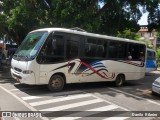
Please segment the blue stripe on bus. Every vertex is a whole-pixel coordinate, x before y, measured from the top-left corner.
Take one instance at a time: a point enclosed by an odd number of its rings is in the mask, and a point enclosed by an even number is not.
[[[156,66],[153,60],[147,60],[146,63],[146,67],[149,68],[155,68]]]

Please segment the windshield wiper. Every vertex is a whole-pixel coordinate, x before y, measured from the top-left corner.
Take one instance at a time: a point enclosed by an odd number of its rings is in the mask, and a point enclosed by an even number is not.
[[[28,55],[29,56],[25,56],[25,60],[28,61],[26,60],[30,60],[30,56]]]

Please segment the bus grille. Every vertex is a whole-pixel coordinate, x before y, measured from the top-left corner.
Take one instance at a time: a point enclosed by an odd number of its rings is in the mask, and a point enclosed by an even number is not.
[[[18,68],[14,67],[15,70],[19,72],[22,72],[22,70]]]

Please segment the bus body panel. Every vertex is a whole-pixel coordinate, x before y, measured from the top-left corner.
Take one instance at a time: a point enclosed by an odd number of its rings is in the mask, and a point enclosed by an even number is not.
[[[108,67],[108,71],[114,71],[116,75],[120,74],[124,74],[125,75],[125,79],[128,80],[136,80],[140,79],[144,77],[144,73],[145,69],[144,64],[145,66],[144,62],[140,61],[136,61],[122,60],[112,61],[114,60],[107,60],[106,63],[107,64],[109,65],[105,65]]]
[[[36,84],[35,76],[34,72],[30,74],[23,74],[23,71],[28,70],[28,62],[26,61],[19,61],[12,59],[11,64],[12,68],[11,66],[11,73],[12,77],[21,83],[32,84]]]
[[[143,78],[144,74],[145,73],[140,71],[144,71],[144,68],[142,67],[140,62],[132,61],[120,61],[104,60],[96,61],[93,65],[93,62],[89,64],[84,61],[81,61],[80,59],[76,59],[74,60],[58,64],[42,64],[41,63],[39,72],[38,71],[38,63],[32,61],[26,62],[20,62],[24,64],[18,64],[18,61],[12,60],[12,66],[13,68],[11,68],[12,77],[16,79],[18,78],[13,75],[14,74],[23,78],[18,80],[22,83],[31,84],[48,84],[49,81],[52,75],[60,73],[62,73],[65,75],[66,79],[66,83],[72,83],[91,82],[109,81],[113,81],[115,80],[117,75],[120,74],[124,74],[127,81],[128,80],[134,80],[138,79]],[[22,70],[22,71],[26,70],[30,70],[35,71],[31,74],[23,74],[23,72],[18,72],[14,69],[12,69],[16,67],[13,66],[15,66]],[[86,66],[84,67],[81,68],[82,64]],[[36,75],[34,74],[38,73],[40,74],[38,75]],[[115,66],[117,67],[113,67],[113,65]]]
[[[17,80],[17,82],[18,82],[31,85],[35,85],[36,84],[35,80],[36,82],[35,78],[35,74],[34,73],[30,74],[26,74],[20,73],[15,72],[14,69],[11,68],[11,74],[13,78]],[[20,78],[19,79],[19,77],[20,77]]]
[[[144,67],[144,63],[140,62],[132,61],[121,61],[103,60],[96,60],[95,62],[87,63],[87,62],[80,59],[76,59],[74,60],[59,64],[45,65],[41,65],[41,71],[43,70],[47,70],[46,75],[47,73],[47,79],[44,84],[47,84],[52,75],[60,73],[63,73],[66,77],[66,83],[71,83],[90,82],[111,81],[113,81],[115,80],[117,75],[120,74],[124,74],[126,80],[137,80],[144,77],[144,73],[145,69]],[[113,67],[113,65],[115,66],[117,67]],[[40,78],[42,77],[41,75]],[[129,68],[131,69],[128,69]]]
[[[50,80],[51,76],[57,73],[61,73],[65,74],[65,72],[64,68],[61,68],[57,70],[54,69],[61,67],[59,66],[62,66],[66,63],[61,63],[59,64],[41,64],[40,67],[40,75],[39,80],[41,81],[38,81],[42,84],[48,84],[49,80]]]
[[[156,51],[151,49],[147,48],[147,54],[146,67],[146,72],[148,72],[155,71],[157,68],[156,55]]]
[[[40,66],[39,65],[36,61],[35,59],[31,61],[28,61],[27,70],[33,71],[34,75],[34,79],[36,80],[34,80],[35,84],[41,84],[39,81],[40,72],[39,69]]]
[[[155,71],[157,68],[157,67],[156,63],[157,65],[156,60],[147,60],[146,63],[146,72],[147,72]]]
[[[36,43],[32,43],[30,48],[26,45],[23,51],[27,53],[26,54],[27,58],[31,54],[34,58],[29,61],[24,61],[16,60],[18,55],[16,52],[15,58],[12,59],[12,64],[11,73],[14,78],[19,80],[21,83],[32,84],[48,84],[51,77],[56,74],[63,74],[65,77],[67,83],[93,82],[106,81],[115,81],[118,74],[123,74],[126,80],[137,80],[143,78],[145,73],[145,60],[140,60],[138,55],[141,49],[145,54],[146,45],[142,43],[136,41],[132,41],[125,39],[106,36],[82,32],[72,31],[64,29],[58,29],[44,29],[30,32],[33,34],[32,38],[36,38],[37,35],[43,37],[37,37],[41,39]],[[53,57],[50,60],[44,57],[48,55],[48,54],[43,55],[43,48],[45,51],[45,43],[50,40],[53,42],[49,45],[55,44],[52,47],[52,51],[47,53],[57,52],[56,49],[61,47],[63,44],[57,43],[60,46],[56,46],[56,41],[63,40],[64,49],[57,49],[60,50],[64,50],[64,54],[59,53],[52,56],[52,54],[48,57]],[[100,51],[100,55],[95,57],[96,52],[88,55],[84,52],[94,50],[93,47],[98,46],[96,49],[104,52],[102,55]],[[118,56],[114,50],[119,47],[126,48],[124,49],[119,49],[123,51],[117,51],[117,53],[126,53],[124,54],[119,54],[121,58],[113,58]],[[71,58],[67,56],[70,52],[74,52],[77,47],[76,55],[72,58],[71,54]],[[129,50],[133,53],[132,56],[133,59],[131,60],[128,59],[127,53]],[[52,39],[56,31],[60,32],[62,31],[61,35],[57,35],[57,38]],[[74,36],[76,35],[80,35],[85,37],[86,39],[80,39]],[[68,36],[74,34],[72,39],[65,36],[69,32]],[[100,42],[95,43],[95,40],[103,39]],[[21,69],[21,72],[17,72],[15,68]],[[87,41],[87,36],[94,39],[90,39],[90,41]],[[122,46],[113,46],[117,43]],[[44,30],[48,32],[43,35]],[[48,60],[48,62],[39,62],[42,61]],[[108,56],[113,54],[112,53],[115,53],[114,56]],[[18,79],[18,75],[23,79]],[[107,52],[113,49],[111,53]],[[69,38],[70,42],[66,43]],[[72,47],[75,49],[67,49]],[[138,44],[139,49],[136,49]],[[25,72],[26,71],[30,74],[26,74]],[[33,40],[28,39],[29,42]],[[27,52],[24,50],[29,49]],[[79,39],[81,42],[77,42]],[[18,52],[21,52],[20,48]],[[80,46],[78,49],[78,44]],[[89,42],[86,44],[85,42]],[[64,57],[64,59],[60,58]],[[135,49],[132,51],[130,50]],[[45,36],[48,35],[48,37]],[[22,44],[25,45],[25,43]],[[32,45],[35,44],[35,46]],[[57,55],[57,60],[56,58]]]
[[[11,66],[11,73],[12,77],[21,83],[31,84],[35,85],[33,84],[40,84],[39,79],[39,66],[35,60],[31,61],[19,61],[12,59],[11,64],[12,68]],[[27,74],[23,72],[25,72],[29,72],[27,71],[32,72],[28,74],[28,73]]]

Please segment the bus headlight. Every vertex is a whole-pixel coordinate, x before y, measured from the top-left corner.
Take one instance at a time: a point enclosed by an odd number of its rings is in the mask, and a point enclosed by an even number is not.
[[[23,74],[30,74],[34,72],[31,70],[25,70],[24,69]]]

